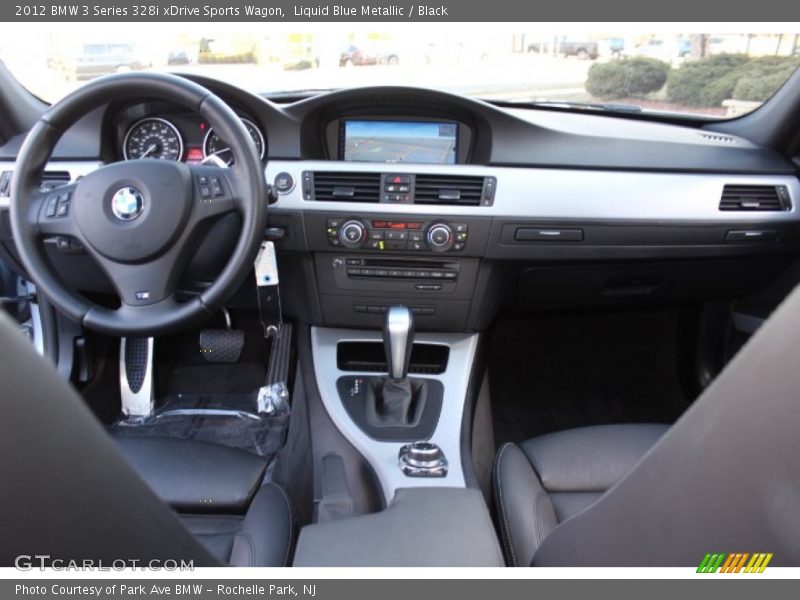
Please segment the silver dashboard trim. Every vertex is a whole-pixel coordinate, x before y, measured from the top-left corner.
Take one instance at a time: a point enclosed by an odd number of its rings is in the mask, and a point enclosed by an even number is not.
[[[451,467],[446,476],[441,478],[409,478],[400,470],[398,454],[405,442],[390,442],[376,441],[363,432],[350,418],[339,398],[336,383],[341,376],[354,376],[375,377],[375,373],[343,371],[337,367],[337,343],[344,341],[363,341],[382,342],[382,336],[380,331],[339,329],[315,326],[311,328],[312,357],[317,384],[324,407],[337,428],[371,465],[379,481],[386,501],[390,502],[398,488],[430,486],[465,487],[460,444],[462,423],[469,379],[478,343],[478,334],[448,333],[417,333],[415,341],[449,346],[450,352],[447,368],[444,373],[436,376],[414,376],[420,378],[440,380],[444,387],[444,396],[439,422],[429,441],[439,444]]]
[[[71,181],[74,182],[77,178],[85,176],[94,171],[103,165],[103,163],[95,160],[91,161],[60,161],[57,160],[48,162],[44,171],[65,171],[69,173]],[[15,161],[0,161],[0,172],[8,170],[14,171]],[[10,204],[10,197],[0,197],[0,209],[9,208]]]
[[[783,222],[800,220],[800,179],[790,175],[744,175],[697,173],[670,173],[579,169],[521,168],[472,165],[449,165],[360,163],[332,161],[306,161],[274,160],[268,162],[264,173],[269,183],[281,172],[289,172],[296,181],[301,181],[302,171],[358,171],[388,173],[416,173],[491,176],[498,178],[494,206],[476,207],[311,201],[303,200],[301,185],[280,196],[270,208],[278,212],[307,211],[347,214],[371,212],[404,215],[474,216],[529,219],[689,222]],[[719,211],[718,206],[722,190],[725,184],[787,185],[793,207],[786,211]],[[103,165],[98,161],[56,161],[49,162],[45,170],[68,170],[73,181]],[[0,170],[13,170],[13,161],[0,161]],[[0,209],[9,207],[9,197],[0,197]]]
[[[302,181],[302,171],[321,171],[442,174],[487,176],[497,177],[494,205],[485,207],[474,207],[318,201],[304,201],[300,184],[287,194],[281,195],[271,209],[281,211],[316,211],[353,214],[373,212],[392,214],[440,215],[537,219],[688,222],[791,221],[800,219],[797,205],[800,200],[800,181],[791,175],[749,175],[673,173],[574,169],[493,167],[477,165],[442,165],[363,163],[328,161],[297,161],[275,160],[268,163],[266,170],[267,182],[273,181],[278,173],[289,172],[296,181]],[[723,187],[727,184],[787,185],[792,202],[792,210],[770,212],[720,211],[718,207]]]

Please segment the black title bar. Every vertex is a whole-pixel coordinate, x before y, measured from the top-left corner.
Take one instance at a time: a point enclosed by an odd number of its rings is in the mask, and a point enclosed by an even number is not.
[[[61,21],[84,22],[381,22],[547,22],[552,21],[575,22],[617,22],[674,21],[743,23],[760,22],[788,22],[796,19],[796,4],[783,0],[760,0],[756,3],[740,0],[729,0],[723,3],[709,0],[659,0],[648,2],[640,0],[572,0],[568,3],[549,0],[433,0],[429,2],[378,0],[363,2],[358,0],[314,1],[301,2],[290,0],[180,0],[173,2],[166,0],[111,0],[27,2],[0,2],[0,20],[7,22],[44,22]]]

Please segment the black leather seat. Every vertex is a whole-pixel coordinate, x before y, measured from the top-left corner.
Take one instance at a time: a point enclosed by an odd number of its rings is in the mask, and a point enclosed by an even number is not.
[[[3,496],[4,517],[0,519],[0,566],[13,566],[15,557],[31,548],[53,560],[94,560],[109,564],[119,560],[141,565],[154,560],[190,560],[194,566],[282,566],[288,563],[292,536],[292,519],[286,495],[277,485],[264,481],[267,463],[262,457],[215,444],[163,438],[112,438],[71,387],[62,381],[55,369],[38,355],[29,341],[0,312],[0,381],[3,385],[0,436],[0,478],[4,490],[14,490]]]
[[[263,458],[254,454],[215,444],[181,439],[137,437],[118,437],[117,445],[134,469],[160,499],[176,510],[183,525],[222,563],[240,567],[256,566],[263,567],[288,566],[292,532],[292,518],[288,497],[278,485],[263,481],[268,462]]]
[[[505,444],[499,451],[495,463],[493,485],[502,541],[508,564],[512,566],[530,566],[537,549],[558,524],[587,508],[627,474],[647,451],[668,429],[666,425],[646,424],[597,426],[568,430],[540,436],[519,444]]]

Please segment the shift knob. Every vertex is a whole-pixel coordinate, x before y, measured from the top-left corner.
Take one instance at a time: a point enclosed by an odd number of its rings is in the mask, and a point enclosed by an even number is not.
[[[407,376],[413,342],[414,326],[412,312],[405,306],[392,306],[387,310],[383,333],[385,350],[389,374],[392,379],[403,379]]]

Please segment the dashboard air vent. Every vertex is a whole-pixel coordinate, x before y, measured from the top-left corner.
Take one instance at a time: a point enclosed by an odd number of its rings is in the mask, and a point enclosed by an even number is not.
[[[481,205],[485,195],[486,182],[484,177],[474,176],[462,176],[417,174],[415,179],[414,196],[414,204],[458,205],[477,206]]]
[[[320,201],[365,202],[380,202],[381,178],[381,173],[353,172],[314,172],[312,178],[313,200]]]
[[[749,185],[736,185],[730,184],[724,186],[719,207],[721,211],[782,211],[791,209],[791,203],[787,186]]]
[[[41,187],[42,191],[48,191],[60,186],[70,183],[71,179],[70,173],[66,171],[45,171],[43,175]]]

